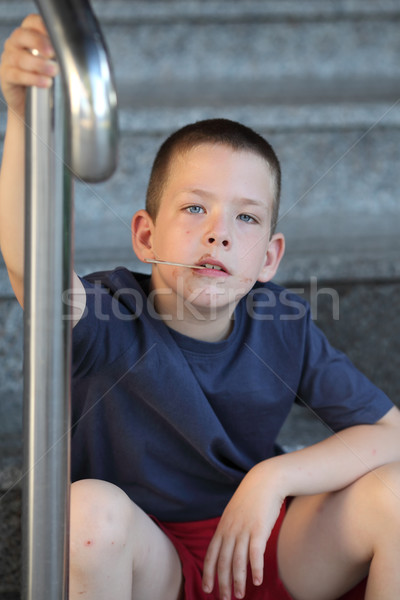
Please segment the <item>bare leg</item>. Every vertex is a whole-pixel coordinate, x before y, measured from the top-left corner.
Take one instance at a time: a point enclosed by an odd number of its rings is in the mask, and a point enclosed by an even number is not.
[[[380,468],[366,475],[350,486],[336,493],[297,498],[293,500],[283,523],[278,544],[278,560],[281,577],[289,592],[297,600],[335,600],[368,575],[366,600],[391,600],[400,596],[400,463],[393,463]]]
[[[153,600],[158,597],[167,600],[176,600],[180,598],[183,578],[179,558],[173,544],[145,513],[130,500],[122,490],[111,484],[96,480],[83,480],[73,484],[71,491],[71,531],[70,600],[84,599],[89,600]]]

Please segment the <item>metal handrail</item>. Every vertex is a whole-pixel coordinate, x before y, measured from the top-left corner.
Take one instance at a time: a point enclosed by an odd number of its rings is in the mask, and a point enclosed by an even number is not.
[[[69,190],[70,177],[62,162],[64,138],[61,83],[59,79],[51,90],[32,89],[27,96],[26,123],[26,186],[24,316],[24,465],[22,526],[22,598],[36,600],[46,597],[67,600],[69,508],[69,444],[70,410],[69,406],[70,324],[63,316],[62,291],[70,286],[70,246],[72,239],[70,227],[65,225],[71,222],[72,206]]]
[[[24,477],[23,494],[22,597],[26,600],[68,600],[69,500],[71,319],[63,300],[63,294],[70,289],[72,278],[72,176],[89,181],[100,181],[110,176],[116,166],[116,96],[107,55],[98,24],[86,0],[38,0],[38,7],[45,21],[62,72],[50,90],[33,88],[27,92],[26,125],[26,181],[24,338]]]
[[[109,177],[113,172],[116,165],[117,105],[115,87],[106,48],[99,25],[87,0],[36,0],[55,50],[60,67],[68,103],[67,112],[69,116],[70,137],[71,143],[69,164],[74,175],[86,181],[100,181]]]

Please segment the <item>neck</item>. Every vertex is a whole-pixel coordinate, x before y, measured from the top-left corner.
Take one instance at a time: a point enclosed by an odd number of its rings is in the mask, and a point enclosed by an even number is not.
[[[168,327],[189,337],[203,341],[212,342],[217,342],[227,338],[233,327],[233,315],[237,302],[227,305],[222,308],[208,307],[199,308],[184,300],[179,305],[175,305],[176,298],[171,298],[169,294],[158,293],[153,295],[152,300],[155,310]]]
[[[178,332],[195,339],[208,342],[216,342],[221,341],[227,338],[232,330],[233,326],[232,314],[228,318],[212,318],[201,320],[197,319],[191,320],[187,319],[183,320],[174,319],[170,320],[165,320],[166,325]]]

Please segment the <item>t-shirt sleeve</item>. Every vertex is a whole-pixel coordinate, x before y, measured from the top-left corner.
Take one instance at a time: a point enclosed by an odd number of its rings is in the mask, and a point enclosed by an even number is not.
[[[82,317],[73,329],[72,348],[72,370],[73,376],[83,376],[89,373],[93,374],[98,370],[111,363],[117,358],[121,350],[123,340],[115,339],[116,321],[129,321],[135,317],[111,294],[109,289],[99,282],[93,282],[81,277],[86,294],[86,305]],[[130,334],[130,329],[126,328],[127,335]]]
[[[323,332],[312,322],[309,309],[306,319],[306,328],[303,370],[297,397],[297,403],[308,406],[317,416],[335,432],[354,425],[363,424],[373,424],[385,415],[393,406],[391,400],[363,374],[359,371],[344,353],[332,347]]]

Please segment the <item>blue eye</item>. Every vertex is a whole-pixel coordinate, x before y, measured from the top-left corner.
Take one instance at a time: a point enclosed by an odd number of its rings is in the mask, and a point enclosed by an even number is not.
[[[242,221],[248,223],[252,223],[256,222],[255,218],[247,214],[240,214],[238,218]]]
[[[201,206],[195,205],[193,205],[186,208],[187,211],[192,214],[200,214],[205,211],[204,210]]]

